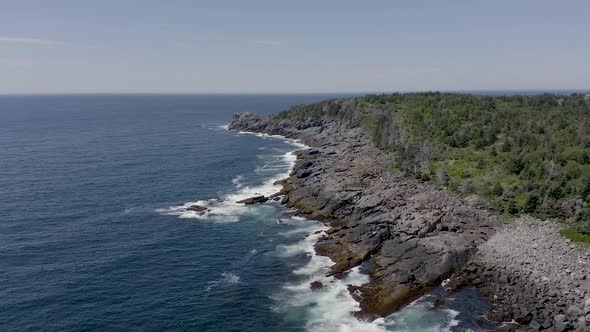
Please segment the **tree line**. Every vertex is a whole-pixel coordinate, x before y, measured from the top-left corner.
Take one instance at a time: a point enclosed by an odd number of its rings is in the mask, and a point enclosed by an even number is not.
[[[564,95],[548,94],[529,96],[481,96],[469,94],[427,92],[418,93],[373,95],[346,99],[336,99],[310,105],[299,105],[277,115],[275,121],[291,120],[302,121],[324,117],[338,118],[350,124],[362,126],[373,139],[377,146],[391,153],[393,166],[413,176],[465,194],[477,194],[488,197],[492,208],[500,213],[511,215],[526,213],[544,218],[568,219],[577,221],[576,231],[590,235],[590,103],[587,96],[580,94]]]

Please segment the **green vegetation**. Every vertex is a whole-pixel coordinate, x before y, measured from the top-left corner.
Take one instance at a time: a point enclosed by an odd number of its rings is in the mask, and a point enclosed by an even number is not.
[[[307,120],[325,117],[334,117],[362,127],[372,136],[377,146],[391,152],[396,167],[412,175],[464,193],[475,193],[489,197],[494,209],[505,214],[529,213],[535,216],[577,220],[577,224],[567,236],[590,234],[590,120],[590,103],[584,95],[576,94],[568,96],[547,94],[534,96],[480,96],[434,92],[427,93],[373,95],[364,97],[329,101],[306,106],[297,106],[276,116],[276,120]]]
[[[586,246],[590,247],[590,235],[581,233],[577,231],[575,227],[571,227],[561,230],[561,234],[565,237],[575,242],[584,244]]]

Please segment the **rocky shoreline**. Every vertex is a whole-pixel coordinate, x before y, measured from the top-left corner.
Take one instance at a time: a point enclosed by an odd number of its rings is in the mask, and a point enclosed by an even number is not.
[[[452,289],[470,286],[477,287],[490,298],[490,318],[499,321],[517,321],[523,329],[564,331],[586,326],[585,314],[590,311],[590,301],[586,301],[586,276],[590,277],[585,253],[572,254],[572,246],[560,237],[555,223],[544,223],[542,227],[531,221],[510,223],[487,212],[485,201],[477,197],[463,198],[388,169],[389,156],[375,147],[357,124],[331,119],[292,122],[285,120],[277,122],[248,113],[237,113],[228,129],[278,135],[301,140],[313,148],[297,152],[297,162],[289,178],[282,181],[282,203],[294,208],[309,218],[323,220],[331,227],[316,245],[316,253],[328,256],[335,262],[330,273],[338,277],[356,265],[366,266],[372,282],[354,289],[362,310],[357,316],[371,318],[388,315],[436,287],[445,279],[452,277]],[[545,260],[559,262],[545,265]],[[548,243],[552,246],[540,251]]]

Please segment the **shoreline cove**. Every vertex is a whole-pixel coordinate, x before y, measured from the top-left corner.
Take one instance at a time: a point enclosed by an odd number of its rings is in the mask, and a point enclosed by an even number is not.
[[[308,319],[305,325],[307,331],[386,331],[384,318],[366,322],[358,319],[352,314],[360,309],[359,301],[355,300],[351,288],[360,286],[369,282],[369,276],[360,272],[359,266],[353,269],[343,278],[338,279],[333,276],[326,276],[334,262],[327,256],[318,255],[314,247],[329,227],[320,221],[307,219],[297,215],[292,215],[287,208],[285,218],[278,219],[277,223],[295,221],[299,223],[305,222],[310,224],[282,234],[283,236],[304,235],[303,239],[292,244],[278,244],[275,255],[282,258],[292,258],[296,256],[306,256],[307,263],[290,272],[302,280],[287,283],[275,294],[271,296],[275,303],[270,309],[275,312],[290,316],[292,311],[302,311]],[[266,139],[282,140],[296,148],[280,156],[289,166],[286,172],[277,174],[266,180],[261,185],[252,187],[242,187],[243,176],[237,175],[232,179],[236,192],[205,200],[190,201],[180,205],[155,209],[159,213],[184,219],[195,219],[223,223],[239,222],[239,214],[257,213],[253,210],[264,208],[265,203],[252,206],[247,206],[236,201],[258,195],[269,196],[280,192],[284,185],[279,182],[289,178],[296,162],[296,153],[311,148],[298,140],[278,135],[229,130],[225,124],[222,128],[238,135],[251,135]],[[204,291],[208,292],[215,288],[239,284],[241,278],[237,273],[225,271],[219,278],[210,282]],[[186,209],[195,204],[209,208],[209,212],[202,214]],[[322,282],[322,288],[316,291],[310,287],[311,282]],[[254,248],[247,257],[252,257],[257,253]]]
[[[389,331],[408,332],[417,328],[423,331],[453,331],[453,327],[460,326],[460,311],[449,307],[435,308],[432,301],[441,296],[443,287],[439,286],[432,292],[420,296],[397,312],[383,317],[367,317],[358,314],[362,312],[360,287],[370,284],[371,280],[366,267],[356,266],[336,276],[330,272],[335,263],[332,257],[318,253],[316,247],[331,228],[326,220],[315,220],[306,218],[306,214],[296,209],[285,207],[284,217],[277,218],[277,223],[298,224],[297,228],[280,234],[286,238],[299,238],[296,242],[277,245],[273,254],[282,259],[305,260],[302,264],[290,271],[294,279],[285,283],[270,296],[274,304],[268,309],[284,316],[286,320],[295,320],[304,319],[305,330],[321,332],[340,331]],[[261,184],[249,187],[243,184],[244,176],[238,174],[232,178],[233,190],[216,198],[186,202],[180,205],[156,209],[158,213],[174,216],[183,219],[193,219],[218,223],[233,223],[239,221],[239,215],[256,215],[259,211],[277,202],[249,205],[235,202],[259,194],[267,196],[284,192],[286,181],[293,175],[294,167],[299,160],[297,156],[313,148],[296,139],[283,136],[231,130],[224,126],[227,130],[238,135],[251,135],[266,139],[274,139],[283,141],[296,148],[279,156],[284,165],[289,164],[287,171],[272,175]],[[242,282],[239,272],[231,269],[220,274],[218,278],[210,281],[205,289],[207,293],[216,289],[235,286],[239,287]],[[471,305],[462,303],[461,295],[457,298],[447,298],[449,306],[455,305],[460,308]],[[208,213],[202,214],[186,209],[195,204],[209,208]],[[246,256],[243,261],[253,259],[258,253],[254,248]],[[322,285],[317,289],[311,286],[315,283]],[[482,307],[482,303],[477,303],[478,309]]]

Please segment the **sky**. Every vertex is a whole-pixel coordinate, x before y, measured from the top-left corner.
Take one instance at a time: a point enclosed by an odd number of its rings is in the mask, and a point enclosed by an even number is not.
[[[431,90],[590,89],[590,0],[433,1],[265,0],[216,1],[146,0],[74,0],[0,0],[0,93],[307,93],[419,91]]]

